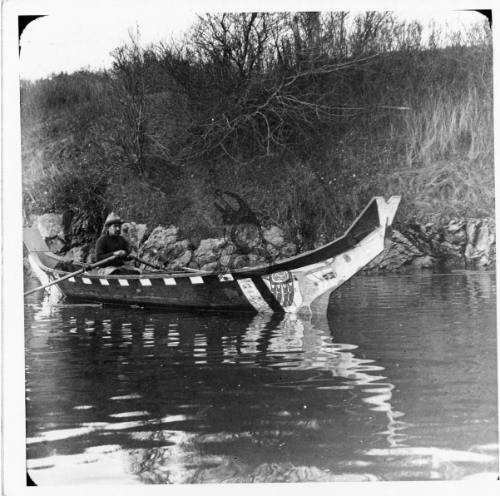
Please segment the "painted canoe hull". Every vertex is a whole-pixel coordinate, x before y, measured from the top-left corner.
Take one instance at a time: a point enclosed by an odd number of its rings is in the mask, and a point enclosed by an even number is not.
[[[159,307],[173,310],[177,309],[299,313],[325,311],[324,305],[330,293],[336,289],[365,266],[383,251],[386,232],[393,219],[401,197],[392,197],[387,201],[380,197],[375,197],[342,237],[318,249],[267,266],[236,270],[230,273],[152,273],[137,275],[116,275],[102,276],[89,273],[81,274],[58,283],[55,290],[73,300],[145,307]],[[29,260],[44,284],[67,274],[50,267],[50,262],[42,250],[28,246]]]

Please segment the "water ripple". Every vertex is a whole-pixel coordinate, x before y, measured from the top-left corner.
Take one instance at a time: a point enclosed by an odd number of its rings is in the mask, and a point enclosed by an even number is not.
[[[65,304],[54,307],[31,298],[26,305],[27,447],[28,465],[34,480],[53,484],[120,481],[124,483],[256,482],[446,479],[492,476],[498,456],[496,349],[495,277],[491,274],[460,272],[455,274],[390,277],[359,277],[346,284],[331,299],[328,315],[306,318],[270,315],[249,316],[176,314]]]

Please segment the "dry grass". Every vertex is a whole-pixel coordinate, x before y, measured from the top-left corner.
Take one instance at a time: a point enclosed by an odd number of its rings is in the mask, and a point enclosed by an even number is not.
[[[491,98],[480,97],[475,89],[471,88],[463,99],[454,99],[444,93],[434,95],[409,113],[404,121],[406,138],[404,161],[388,175],[379,179],[389,191],[400,190],[405,197],[404,216],[421,220],[442,218],[446,219],[452,216],[494,216],[494,206],[493,118]]]
[[[215,188],[238,193],[266,222],[281,225],[306,249],[323,233],[330,237],[340,234],[373,195],[401,194],[404,198],[396,221],[403,223],[412,220],[440,222],[452,216],[494,216],[493,131],[491,49],[485,46],[473,50],[466,47],[432,52],[416,49],[412,54],[398,52],[373,61],[371,65],[354,66],[340,78],[336,73],[323,80],[313,78],[300,91],[336,108],[347,106],[360,110],[332,115],[329,120],[315,121],[289,136],[291,145],[282,144],[265,155],[255,154],[246,133],[237,133],[234,150],[214,158],[182,160],[182,141],[174,140],[194,132],[185,122],[199,122],[194,106],[188,116],[186,101],[178,105],[171,99],[164,99],[141,118],[141,152],[139,158],[124,116],[128,106],[122,102],[113,77],[83,72],[58,77],[22,87],[24,197],[26,214],[73,208],[94,213],[96,226],[108,206],[131,219],[152,224],[178,224],[188,233],[208,237],[217,235],[219,219],[213,205]],[[148,97],[162,90],[163,79],[153,71],[154,84]],[[286,127],[297,128],[297,121],[287,116]],[[179,111],[186,119],[170,119]]]

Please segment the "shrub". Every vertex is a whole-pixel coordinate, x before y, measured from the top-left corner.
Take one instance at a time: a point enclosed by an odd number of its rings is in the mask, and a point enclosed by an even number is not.
[[[435,219],[452,215],[493,215],[492,55],[490,35],[477,28],[466,40],[451,36],[445,46],[438,43],[439,33],[434,33],[427,47],[422,41],[420,25],[399,22],[389,13],[365,13],[349,21],[347,13],[226,14],[202,17],[183,44],[158,44],[143,50],[136,41],[115,51],[115,65],[108,73],[61,74],[35,83],[22,83],[22,120],[25,212],[76,208],[93,215],[92,228],[97,230],[105,212],[112,208],[133,221],[181,225],[190,236],[213,237],[220,233],[220,220],[214,207],[214,190],[233,191],[245,199],[265,223],[277,223],[305,247],[311,247],[322,232],[330,237],[341,233],[372,195],[402,194],[404,199],[397,219]]]

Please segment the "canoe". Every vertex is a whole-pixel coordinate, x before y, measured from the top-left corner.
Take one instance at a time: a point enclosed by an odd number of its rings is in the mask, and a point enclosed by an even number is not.
[[[400,196],[393,196],[387,201],[382,197],[374,197],[356,219],[343,236],[319,248],[263,266],[244,268],[222,273],[210,272],[156,272],[128,275],[103,275],[83,273],[60,282],[54,286],[65,298],[74,301],[178,310],[200,310],[296,313],[312,313],[325,311],[329,295],[379,255],[384,249],[384,242],[400,202]],[[24,235],[24,243],[28,251],[28,261],[43,285],[69,274],[57,268],[57,257],[50,253],[40,236],[34,236],[33,229],[27,229]]]

